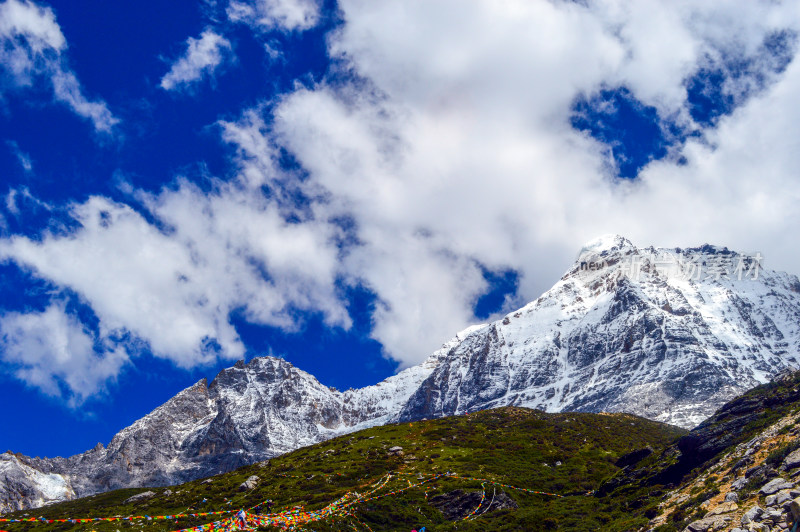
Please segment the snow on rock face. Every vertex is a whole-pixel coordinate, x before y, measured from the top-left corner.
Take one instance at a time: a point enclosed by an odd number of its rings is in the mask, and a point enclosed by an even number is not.
[[[629,240],[619,235],[613,234],[606,234],[595,239],[585,244],[579,253],[578,258],[578,262],[586,260],[592,257],[608,253],[621,252],[625,250],[635,250],[635,248]]]
[[[711,246],[687,250],[637,249],[620,236],[603,237],[584,247],[577,262],[553,288],[532,303],[468,337],[451,352],[402,409],[400,420],[449,415],[510,404],[552,411],[626,411],[685,427],[696,425],[732,397],[757,384],[762,383],[786,367],[800,367],[800,296],[797,277],[761,269],[747,275],[744,269],[752,266],[753,258]]]
[[[0,514],[32,507],[38,507],[53,502],[74,499],[75,494],[69,482],[64,476],[56,474],[48,474],[25,464],[16,456],[10,452],[0,454],[0,478],[2,482],[3,489],[0,493]]]
[[[263,356],[222,371],[209,386],[201,380],[116,435],[106,450],[102,445],[70,458],[38,459],[12,456],[2,463],[13,475],[0,476],[0,504],[28,507],[47,503],[51,496],[67,498],[123,487],[177,483],[225,471],[356,430],[385,423],[437,417],[508,405],[526,406],[551,411],[625,411],[688,428],[696,425],[728,400],[786,368],[800,366],[800,281],[794,275],[753,268],[756,259],[713,246],[685,249],[638,248],[619,235],[606,235],[584,246],[576,262],[554,286],[535,301],[493,323],[464,329],[422,363],[372,386],[339,393],[281,359]],[[28,491],[17,488],[24,477]]]

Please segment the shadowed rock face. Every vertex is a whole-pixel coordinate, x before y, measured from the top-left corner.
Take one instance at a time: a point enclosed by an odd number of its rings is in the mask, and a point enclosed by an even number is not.
[[[438,417],[509,405],[524,406],[548,411],[627,412],[685,427],[693,427],[730,399],[786,368],[800,366],[800,281],[790,274],[760,270],[758,278],[714,277],[686,280],[659,270],[653,258],[667,251],[680,259],[710,265],[722,260],[735,264],[740,255],[711,246],[687,250],[638,249],[622,237],[607,237],[585,247],[576,263],[554,287],[533,302],[495,322],[466,329],[423,362],[373,386],[339,393],[283,360],[265,356],[224,370],[210,384],[200,381],[115,436],[111,443],[68,458],[39,459],[23,457],[6,461],[7,481],[0,475],[0,501],[43,501],[37,471],[71,487],[61,495],[64,499],[122,487],[171,484],[227,471],[344,433],[384,423]]]

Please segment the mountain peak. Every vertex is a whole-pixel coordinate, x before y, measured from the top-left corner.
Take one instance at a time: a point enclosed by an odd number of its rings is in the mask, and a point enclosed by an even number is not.
[[[205,390],[201,380],[116,435],[107,448],[64,459],[23,459],[42,474],[25,484],[37,487],[43,475],[56,474],[75,492],[60,491],[65,497],[136,485],[163,485],[228,470],[362,428],[398,421],[414,421],[510,405],[553,411],[633,412],[654,420],[693,427],[735,395],[789,367],[800,366],[800,282],[795,276],[759,269],[757,275],[722,274],[712,266],[727,266],[740,254],[707,244],[696,248],[638,248],[621,235],[604,235],[584,245],[578,262],[560,281],[535,301],[493,323],[466,328],[424,361],[375,385],[339,393],[283,359],[264,355],[222,370]],[[19,501],[18,493],[0,479],[0,512],[3,499]]]
[[[609,252],[616,252],[628,249],[635,249],[635,246],[626,238],[618,234],[605,234],[594,239],[588,242],[582,247],[577,260],[580,260],[591,255],[603,254]]]

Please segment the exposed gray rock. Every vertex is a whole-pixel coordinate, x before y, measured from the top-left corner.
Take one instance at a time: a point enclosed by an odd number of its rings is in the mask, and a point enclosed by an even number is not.
[[[787,469],[792,469],[800,467],[800,449],[797,449],[792,452],[784,459],[783,464]]]
[[[147,491],[134,495],[125,500],[123,503],[124,504],[139,502],[150,499],[156,495],[156,493],[152,491]]]
[[[741,524],[744,526],[748,525],[760,519],[760,518],[764,513],[764,509],[757,505],[755,505],[748,510],[744,513],[741,519]]]
[[[767,470],[769,466],[763,464],[759,464],[750,468],[746,470],[745,474],[745,478],[749,479],[753,477],[764,477]]]
[[[76,496],[71,484],[69,477],[55,473],[46,473],[34,467],[29,466],[25,461],[26,457],[15,455],[9,451],[0,455],[0,513],[14,511],[32,507],[38,507],[53,502],[72,499]]]
[[[758,492],[764,495],[770,495],[775,493],[781,490],[794,488],[794,484],[782,478],[775,478],[762,487]]]
[[[731,489],[734,490],[739,490],[744,487],[747,483],[748,479],[744,478],[740,478],[731,483]]]
[[[705,532],[709,530],[722,530],[726,528],[731,519],[729,516],[713,516],[704,518],[693,522],[688,525],[685,530],[692,532]]]
[[[792,516],[794,520],[800,520],[800,498],[796,498],[790,502],[790,511]]]
[[[793,498],[790,493],[792,490],[783,490],[774,495],[775,498],[774,505],[781,505],[786,502]]]
[[[725,498],[725,502],[732,502],[736,503],[739,501],[739,497],[737,493],[733,492],[730,492],[726,494]]]
[[[723,502],[714,508],[706,514],[706,518],[711,516],[720,515],[732,512],[738,509],[738,505],[734,502]]]
[[[256,475],[252,475],[244,482],[239,486],[238,491],[252,491],[257,485],[261,478]]]

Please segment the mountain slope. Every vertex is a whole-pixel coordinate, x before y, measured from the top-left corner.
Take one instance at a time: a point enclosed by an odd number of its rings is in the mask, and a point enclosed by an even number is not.
[[[201,525],[233,514],[187,515],[192,513],[249,508],[269,498],[275,505],[261,509],[276,516],[310,518],[334,501],[356,501],[346,509],[341,504],[307,524],[315,530],[407,530],[424,526],[432,530],[581,530],[677,532],[771,530],[789,530],[800,516],[800,372],[782,374],[774,382],[756,387],[722,406],[714,415],[690,432],[627,414],[550,413],[510,407],[420,422],[385,425],[343,436],[230,472],[164,490],[125,489],[37,509],[31,522],[9,524],[7,528],[31,530],[84,530],[113,531],[132,524],[156,532]],[[177,515],[178,519],[127,522],[49,523],[41,521],[80,517]],[[32,519],[31,513],[16,512],[5,518]],[[245,480],[253,480],[244,491],[240,487]]]
[[[118,434],[111,443],[69,458],[5,460],[11,472],[0,478],[0,512],[47,500],[37,478],[19,469],[24,465],[46,475],[56,475],[79,496],[121,487],[170,484],[230,470],[348,432],[385,423],[441,417],[508,405],[524,406],[548,411],[627,412],[685,427],[694,426],[732,397],[789,367],[797,367],[800,350],[800,283],[796,276],[760,269],[756,258],[711,246],[682,250],[637,248],[621,236],[606,236],[585,246],[576,262],[555,286],[535,301],[493,323],[465,329],[424,362],[373,386],[341,392],[326,387],[312,376],[279,359],[263,356],[222,371],[209,386],[202,380]],[[29,495],[20,496],[20,481]]]
[[[787,530],[800,521],[800,414],[800,372],[785,372],[773,381],[755,388],[727,403],[708,419],[662,451],[624,469],[602,485],[597,494],[602,497],[627,498],[636,493],[648,492],[656,488],[669,490],[660,499],[657,512],[650,524],[650,529],[659,532],[726,530],[741,532],[748,530]]]
[[[604,479],[621,471],[629,449],[661,450],[687,431],[627,414],[551,414],[519,408],[509,407],[462,416],[377,427],[346,435],[231,472],[171,488],[151,490],[152,496],[128,502],[129,497],[144,490],[122,490],[38,509],[34,515],[52,519],[87,516],[170,515],[186,512],[249,508],[266,499],[272,499],[276,513],[301,505],[308,511],[315,511],[349,493],[367,494],[390,472],[394,474],[377,493],[385,497],[357,504],[348,511],[356,517],[334,515],[299,528],[320,531],[349,529],[383,531],[409,530],[423,526],[433,530],[539,530],[555,527],[578,531],[619,530],[648,523],[642,512],[632,517],[624,500],[598,499],[586,494],[599,487]],[[204,524],[226,516],[186,516],[174,521],[135,522],[136,528],[155,531],[176,529]],[[58,525],[70,530],[115,531],[128,523],[95,522]],[[564,499],[502,487],[499,483],[544,492],[567,495]],[[486,486],[486,498],[481,502],[481,482],[465,478],[470,476],[491,479],[499,484]],[[28,530],[52,528],[54,523],[24,523]],[[444,476],[414,488],[408,487],[449,471],[462,477]],[[239,486],[254,474],[258,478],[248,490],[240,491]],[[476,520],[462,520],[482,504]],[[23,511],[10,517],[24,517]]]
[[[576,263],[555,286],[534,302],[471,335],[453,349],[405,405],[399,419],[433,417],[510,404],[540,408],[547,411],[626,411],[686,427],[694,426],[729,399],[786,368],[800,366],[800,283],[796,276],[759,269],[757,276],[715,275],[713,270],[727,265],[732,271],[740,261],[750,269],[753,258],[710,246],[688,250],[638,249],[621,236],[605,237],[587,246]],[[684,279],[691,264],[703,265],[713,276]]]

